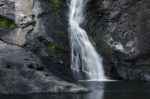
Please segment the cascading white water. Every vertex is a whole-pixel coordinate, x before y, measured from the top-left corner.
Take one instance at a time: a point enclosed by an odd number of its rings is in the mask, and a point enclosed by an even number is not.
[[[79,26],[83,23],[84,19],[84,9],[88,1],[89,0],[70,0],[70,6],[69,4],[70,9],[69,18],[69,28],[70,36],[71,54],[71,69],[74,71],[77,78],[77,79],[80,78],[80,72],[84,73],[87,77],[88,75],[88,80],[104,80],[105,78],[103,69],[102,64],[102,59],[98,54],[92,45],[85,30]],[[79,80],[83,80],[85,79],[81,79]]]

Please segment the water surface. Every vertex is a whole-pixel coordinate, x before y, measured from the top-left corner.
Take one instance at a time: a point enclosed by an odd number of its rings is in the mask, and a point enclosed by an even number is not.
[[[74,94],[42,94],[24,95],[4,96],[0,96],[0,99],[150,99],[150,83],[148,82],[143,82],[145,83],[139,82],[124,82],[118,81],[120,82],[82,82],[81,84],[91,89],[91,91],[90,93]]]

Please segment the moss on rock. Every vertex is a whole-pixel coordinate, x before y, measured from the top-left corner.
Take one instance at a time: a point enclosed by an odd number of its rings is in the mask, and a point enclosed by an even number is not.
[[[91,43],[96,49],[96,39],[92,37],[89,37]]]
[[[56,46],[52,44],[48,44],[50,45],[47,45],[48,50],[50,53],[54,53],[56,50]]]
[[[60,8],[61,4],[61,0],[51,0],[53,11],[58,11]]]
[[[0,28],[2,28],[8,30],[15,29],[17,27],[16,24],[9,20],[8,19],[0,18]]]

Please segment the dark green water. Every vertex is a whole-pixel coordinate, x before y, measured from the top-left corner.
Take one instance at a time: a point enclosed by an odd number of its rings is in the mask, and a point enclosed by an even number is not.
[[[0,99],[150,99],[150,82],[141,83],[139,82],[82,82],[81,84],[91,89],[91,91],[90,93],[78,94],[41,94],[27,95],[5,96],[0,96]]]

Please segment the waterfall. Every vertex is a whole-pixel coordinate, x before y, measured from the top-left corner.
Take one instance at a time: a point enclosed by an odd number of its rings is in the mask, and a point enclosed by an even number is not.
[[[74,72],[75,75],[78,80],[84,80],[86,79],[85,78],[81,78],[81,75],[82,73],[87,76],[87,80],[103,80],[105,79],[104,72],[102,65],[102,59],[98,54],[94,48],[91,42],[90,41],[86,31],[82,28],[81,27],[82,24],[84,20],[84,9],[88,1],[89,0],[70,0],[69,10],[70,8],[69,17],[69,34],[70,38],[71,52],[71,68]]]

